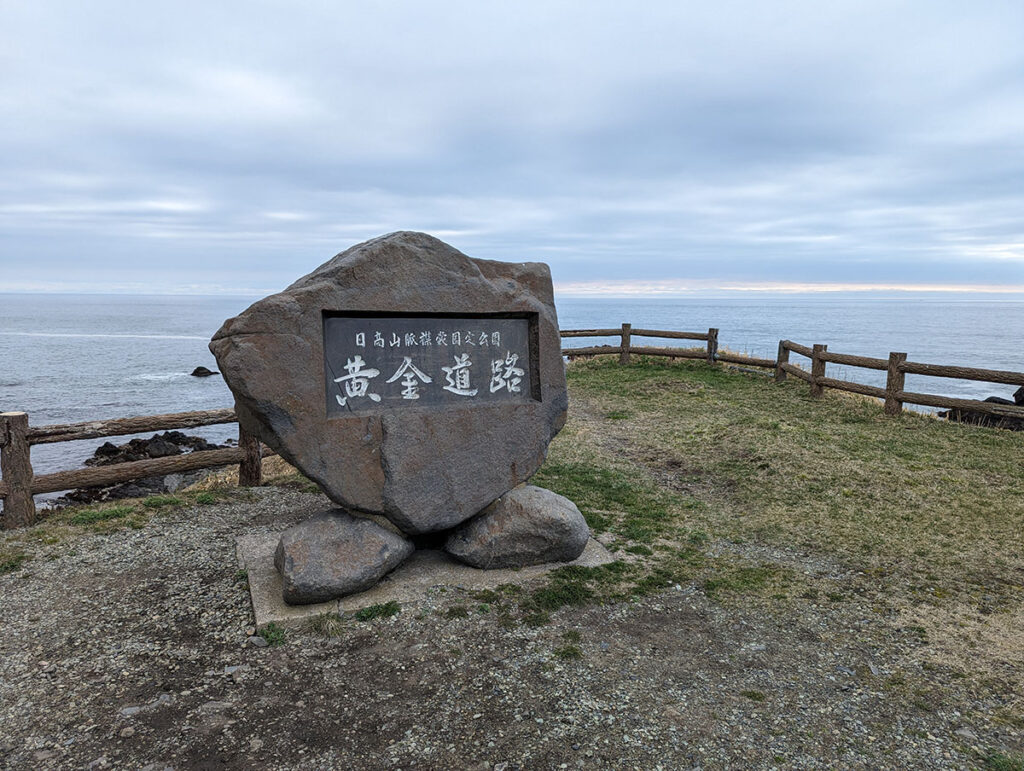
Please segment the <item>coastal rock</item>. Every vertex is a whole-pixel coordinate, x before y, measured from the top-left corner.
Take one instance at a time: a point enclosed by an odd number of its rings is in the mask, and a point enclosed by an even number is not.
[[[1014,431],[1024,431],[1024,418],[1008,415],[991,414],[969,409],[954,408],[947,411],[937,413],[939,417],[944,418],[950,421]],[[1014,401],[1003,397],[991,396],[982,401],[988,403],[1015,407],[1021,406],[1024,399],[1024,386],[1014,393]]]
[[[274,563],[282,578],[284,602],[291,604],[307,604],[321,602],[368,589],[407,558],[414,548],[412,543],[396,533],[366,518],[354,516],[339,509],[330,509],[319,513],[284,532],[276,549]]]
[[[148,457],[153,458],[167,457],[175,455],[182,454],[183,450],[179,446],[168,441],[156,435],[146,443],[145,451]]]
[[[200,437],[188,435],[180,431],[167,431],[147,439],[137,438],[119,446],[107,441],[95,450],[93,456],[84,460],[85,466],[104,466],[182,454],[186,452],[219,449],[225,446],[214,444]],[[198,471],[143,478],[123,483],[102,487],[81,488],[70,492],[58,499],[58,503],[93,503],[101,501],[140,497],[173,492],[197,481],[207,474],[207,469]]]
[[[278,294],[267,297],[223,325],[209,345],[234,396],[239,423],[316,482],[333,501],[346,508],[383,515],[408,534],[421,534],[450,528],[471,517],[508,490],[528,479],[544,460],[549,442],[564,424],[568,401],[550,273],[546,265],[535,263],[505,263],[474,259],[424,233],[400,232],[368,241],[346,250]],[[516,401],[495,401],[332,414],[325,407],[325,313],[370,312],[387,315],[466,316],[497,313],[529,318],[532,341],[531,395]],[[491,362],[482,360],[475,371],[488,378]]]
[[[575,560],[583,551],[591,534],[585,520],[573,502],[551,491],[535,486],[521,486],[502,496],[478,515],[455,530],[448,538],[444,549],[461,561],[478,568],[506,568]]]
[[[190,374],[191,376],[198,377],[207,377],[215,375],[220,374],[219,372],[211,370],[204,366],[197,366]]]
[[[185,452],[221,449],[222,445],[216,445],[202,438],[185,434],[179,431],[168,431],[155,435],[148,439],[135,438],[122,445],[115,445],[108,441],[95,450],[93,456],[83,462],[88,466],[102,466],[181,454]]]

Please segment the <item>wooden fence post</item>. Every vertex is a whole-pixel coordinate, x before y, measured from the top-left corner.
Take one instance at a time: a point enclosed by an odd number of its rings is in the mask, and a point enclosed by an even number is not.
[[[716,359],[718,348],[718,328],[708,328],[707,353],[707,362],[712,365]]]
[[[825,376],[826,368],[826,362],[819,357],[821,353],[827,351],[827,345],[814,344],[812,350],[812,361],[810,395],[815,398],[820,398],[824,392],[824,388],[819,381]]]
[[[789,362],[789,349],[785,344],[786,340],[780,340],[778,348],[775,372],[774,378],[776,383],[785,382],[787,374],[782,365]]]
[[[626,365],[630,364],[631,330],[631,323],[623,323],[621,326],[621,347],[619,364]]]
[[[259,486],[262,481],[262,447],[259,439],[249,433],[239,423],[238,446],[243,451],[243,456],[239,466],[238,485],[245,487]]]
[[[886,396],[884,404],[884,411],[886,415],[893,416],[899,415],[902,411],[903,403],[897,398],[896,394],[904,389],[905,374],[900,366],[907,360],[907,353],[901,352],[890,352],[888,362],[886,388]]]
[[[2,513],[2,528],[10,529],[32,525],[36,520],[36,511],[31,491],[34,475],[30,458],[30,447],[27,436],[28,426],[28,414],[21,412],[0,412],[0,472],[9,492],[4,500],[4,509]]]

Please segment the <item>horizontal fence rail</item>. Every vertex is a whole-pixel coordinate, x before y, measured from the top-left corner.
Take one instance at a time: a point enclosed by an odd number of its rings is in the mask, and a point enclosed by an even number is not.
[[[905,403],[1024,421],[1024,404],[1007,404],[905,391],[905,376],[909,374],[970,380],[1024,386],[1024,373],[949,365],[939,365],[907,361],[907,353],[894,352],[886,359],[848,355],[829,352],[826,346],[806,347],[784,339],[780,344],[776,380],[781,382],[788,373],[808,381],[812,387],[827,387],[884,399],[886,413],[892,415],[900,414]],[[886,371],[886,384],[884,388],[824,377],[824,366],[826,362]],[[788,364],[788,352],[797,353],[811,359],[811,373]],[[821,374],[815,375],[818,368]]]
[[[70,424],[51,425],[29,428],[27,433],[28,441],[32,445],[117,436],[139,433],[192,428],[210,425],[233,423],[237,420],[234,409],[225,409],[166,414]]]
[[[561,338],[620,337],[620,344],[564,348],[561,353],[568,358],[617,354],[620,364],[629,364],[633,355],[705,360],[708,364],[727,363],[773,370],[775,382],[784,382],[789,375],[809,383],[811,396],[820,397],[827,388],[870,396],[883,401],[885,414],[898,415],[907,403],[1024,422],[1024,406],[906,391],[906,374],[963,379],[1024,386],[1024,373],[950,365],[940,365],[908,361],[906,353],[893,352],[885,359],[832,352],[824,345],[805,346],[790,340],[779,340],[776,360],[719,351],[718,328],[697,332],[634,328],[627,322],[616,328],[561,330]],[[261,458],[276,454],[239,426],[237,447],[192,452],[182,455],[64,471],[34,476],[30,458],[31,447],[37,445],[179,429],[238,422],[234,409],[221,409],[30,427],[28,414],[20,412],[0,412],[0,497],[4,504],[0,524],[4,529],[30,525],[37,519],[33,495],[85,487],[104,486],[141,478],[239,464],[239,486],[258,486],[262,481]],[[825,376],[828,363],[887,372],[885,388]],[[693,347],[633,345],[633,337],[696,341],[703,344]],[[790,362],[792,352],[810,359],[809,371]]]

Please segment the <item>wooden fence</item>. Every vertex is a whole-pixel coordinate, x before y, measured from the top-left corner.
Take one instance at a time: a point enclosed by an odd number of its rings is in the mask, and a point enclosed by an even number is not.
[[[718,329],[710,328],[706,333],[640,329],[633,329],[631,324],[623,323],[619,329],[565,330],[561,332],[563,338],[619,336],[620,346],[600,346],[562,349],[562,354],[570,358],[606,354],[618,354],[620,363],[629,364],[631,354],[703,359],[710,363],[725,362],[775,370],[775,382],[783,382],[789,374],[808,382],[812,397],[821,397],[826,387],[883,399],[885,414],[898,416],[905,403],[974,412],[999,417],[1024,420],[1024,405],[1007,405],[971,399],[963,399],[931,394],[904,391],[905,375],[912,374],[1024,386],[1024,373],[949,365],[939,365],[907,361],[907,353],[893,352],[885,359],[829,352],[827,345],[816,344],[810,347],[785,340],[779,341],[777,359],[771,360],[718,351]],[[885,388],[826,377],[826,363],[886,371],[887,377]],[[633,346],[633,336],[706,341],[706,346],[699,349],[689,348]],[[792,365],[789,360],[791,352],[810,358],[810,371]]]
[[[142,478],[239,464],[239,486],[255,486],[261,483],[261,458],[275,453],[239,427],[238,447],[193,452],[181,455],[65,471],[35,477],[30,458],[30,448],[36,445],[229,423],[237,421],[233,408],[32,427],[25,412],[0,412],[0,497],[4,502],[2,526],[6,529],[30,525],[37,519],[33,495],[86,487],[110,485]]]
[[[562,353],[569,358],[617,353],[620,364],[629,364],[633,355],[699,359],[711,364],[722,362],[774,370],[775,382],[783,382],[789,374],[809,383],[811,396],[820,397],[826,387],[883,399],[886,414],[898,415],[905,403],[962,410],[1014,419],[1024,419],[1024,407],[904,391],[904,381],[907,374],[955,378],[1024,386],[1024,373],[910,362],[906,353],[892,353],[884,359],[829,352],[826,345],[803,346],[785,339],[779,342],[777,359],[771,360],[718,351],[718,329],[710,328],[705,332],[685,332],[634,328],[628,322],[614,329],[561,330],[562,338],[619,336],[621,344],[562,349]],[[223,409],[32,427],[25,412],[0,412],[0,497],[3,501],[2,527],[6,529],[30,525],[37,519],[33,495],[86,487],[110,485],[141,478],[239,464],[239,486],[255,486],[261,483],[261,458],[275,453],[239,427],[238,447],[194,452],[182,455],[66,471],[34,476],[29,450],[35,445],[237,422],[234,409]],[[827,362],[887,372],[885,388],[826,377]],[[633,337],[696,341],[704,344],[694,348],[633,345]],[[810,371],[790,364],[790,352],[810,358]]]

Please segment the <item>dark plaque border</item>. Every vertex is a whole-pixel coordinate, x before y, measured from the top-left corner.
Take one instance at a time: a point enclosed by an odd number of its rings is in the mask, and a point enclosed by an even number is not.
[[[325,419],[342,419],[351,416],[331,412],[328,408],[332,390],[329,384],[333,382],[328,364],[326,340],[326,326],[329,318],[405,319],[448,320],[457,319],[484,320],[491,319],[524,319],[528,321],[527,339],[530,392],[529,399],[538,402],[542,402],[540,374],[539,314],[535,312],[514,312],[480,313],[463,312],[449,313],[425,312],[398,312],[359,310],[321,310],[321,348],[323,352],[324,378],[322,382]],[[463,409],[484,406],[480,403],[468,402],[460,405],[450,404],[425,404],[406,407],[401,409]],[[352,412],[351,417],[365,417],[385,411],[386,406],[376,410],[361,410]],[[487,402],[488,406],[496,402]]]

